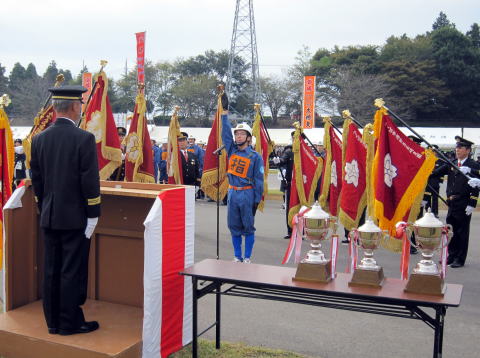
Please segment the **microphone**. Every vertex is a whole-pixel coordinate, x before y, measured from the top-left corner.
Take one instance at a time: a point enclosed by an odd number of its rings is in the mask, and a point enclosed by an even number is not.
[[[214,155],[219,155],[221,152],[225,147],[225,145],[222,145],[213,152]]]

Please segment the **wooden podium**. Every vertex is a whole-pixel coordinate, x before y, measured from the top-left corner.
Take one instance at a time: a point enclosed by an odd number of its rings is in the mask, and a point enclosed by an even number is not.
[[[178,185],[167,185],[101,181],[101,216],[92,238],[89,261],[89,276],[88,299],[84,309],[86,320],[99,320],[101,330],[84,335],[62,336],[48,334],[41,303],[43,270],[43,238],[38,223],[38,213],[31,184],[27,180],[21,208],[9,209],[4,211],[5,239],[5,280],[6,294],[4,308],[6,312],[0,315],[0,356],[8,357],[21,357],[50,358],[70,356],[81,357],[140,357],[142,341],[143,297],[144,228],[143,223],[156,198],[161,191],[179,187]]]

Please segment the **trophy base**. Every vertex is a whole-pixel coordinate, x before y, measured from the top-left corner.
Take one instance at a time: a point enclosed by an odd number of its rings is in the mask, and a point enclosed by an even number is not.
[[[443,279],[438,275],[424,274],[416,273],[412,273],[409,278],[408,282],[404,290],[405,292],[423,294],[441,296],[443,297],[446,289],[446,286]]]
[[[292,279],[295,281],[314,282],[327,283],[331,280],[331,262],[330,260],[325,263],[319,264],[303,263],[299,263],[296,273],[295,277]]]
[[[383,268],[381,267],[377,270],[370,270],[358,268],[353,273],[351,281],[347,284],[350,286],[366,286],[370,287],[381,288],[384,281],[384,277]]]

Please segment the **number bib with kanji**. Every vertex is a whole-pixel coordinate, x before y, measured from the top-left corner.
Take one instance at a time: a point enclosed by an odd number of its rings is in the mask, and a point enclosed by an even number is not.
[[[233,154],[230,158],[229,162],[229,166],[228,173],[236,176],[242,178],[246,178],[248,173],[249,168],[251,161],[249,158],[244,157]]]

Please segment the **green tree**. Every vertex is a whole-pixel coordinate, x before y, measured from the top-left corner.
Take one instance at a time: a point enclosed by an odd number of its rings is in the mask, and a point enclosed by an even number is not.
[[[477,47],[475,48],[480,48],[480,31],[479,26],[477,23],[473,23],[470,30],[466,34],[470,39],[472,42],[473,46]]]
[[[43,75],[43,79],[48,83],[53,85],[55,83],[57,75],[59,74],[59,70],[58,69],[55,61],[53,60],[52,60]]]
[[[434,31],[439,29],[447,27],[450,28],[455,28],[455,24],[451,23],[448,19],[446,14],[445,13],[441,11],[439,14],[439,15],[435,21],[432,25],[432,28]]]
[[[262,102],[270,109],[272,121],[274,126],[277,124],[280,111],[283,109],[289,97],[289,93],[288,88],[287,79],[284,79],[277,77],[270,76],[272,77],[262,77],[260,80],[261,88],[261,92]]]
[[[480,51],[473,45],[471,40],[466,36],[453,27],[444,27],[437,30],[432,33],[432,39],[433,57],[436,63],[437,73],[438,77],[444,81],[451,94],[446,100],[447,113],[452,117],[467,120],[478,120],[480,112]]]
[[[0,95],[4,95],[3,94],[8,92],[8,78],[5,76],[6,68],[1,65],[1,62],[0,64]]]
[[[218,82],[215,77],[206,75],[199,75],[197,76],[187,76],[180,79],[173,89],[174,102],[181,107],[180,113],[187,119],[191,121],[201,119],[203,123],[208,123],[209,116],[212,114],[216,105],[216,87]],[[192,122],[189,125],[193,125],[196,123]]]

